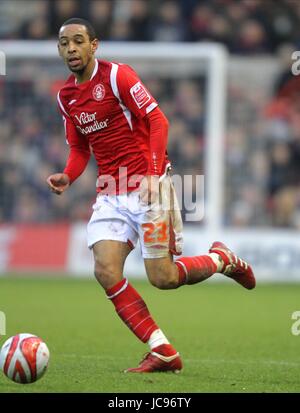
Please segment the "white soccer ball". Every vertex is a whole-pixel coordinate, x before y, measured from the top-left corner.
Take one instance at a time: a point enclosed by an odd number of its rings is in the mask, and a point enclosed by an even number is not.
[[[50,354],[47,346],[42,339],[34,335],[23,333],[24,334],[19,334],[9,338],[3,345],[0,352],[0,369],[2,369],[5,375],[10,379],[17,383],[23,383],[23,384],[35,382],[43,376],[48,366],[49,358]]]

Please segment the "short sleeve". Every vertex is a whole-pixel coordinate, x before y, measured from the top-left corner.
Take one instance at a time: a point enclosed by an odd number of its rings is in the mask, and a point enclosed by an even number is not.
[[[142,118],[145,116],[158,106],[158,104],[144,85],[134,70],[130,66],[126,65],[118,65],[117,80],[117,84],[120,96],[121,99],[128,109],[137,117]]]

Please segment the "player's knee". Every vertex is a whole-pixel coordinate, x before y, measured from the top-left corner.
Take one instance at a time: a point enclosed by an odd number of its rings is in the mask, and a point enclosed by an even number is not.
[[[175,274],[170,273],[162,271],[156,273],[152,276],[149,276],[149,279],[152,285],[159,289],[174,289],[178,287],[178,277],[175,276]]]

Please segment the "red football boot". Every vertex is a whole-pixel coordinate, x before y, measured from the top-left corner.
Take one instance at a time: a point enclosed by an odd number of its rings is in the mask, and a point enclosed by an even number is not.
[[[256,282],[251,266],[240,258],[235,255],[226,245],[220,242],[214,242],[210,248],[209,253],[215,253],[219,254],[222,259],[224,263],[224,267],[221,272],[225,275],[233,279],[244,287],[249,290],[255,288]]]
[[[170,371],[175,373],[179,373],[183,366],[178,352],[175,355],[167,357],[152,351],[152,352],[147,353],[137,368],[130,368],[124,371],[126,372],[141,373],[162,372],[166,372]]]

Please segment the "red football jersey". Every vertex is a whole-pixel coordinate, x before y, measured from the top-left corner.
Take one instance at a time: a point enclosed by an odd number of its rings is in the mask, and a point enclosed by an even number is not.
[[[143,84],[134,70],[128,65],[100,60],[96,60],[95,68],[90,80],[77,85],[75,75],[70,75],[65,84],[58,94],[58,104],[64,120],[66,139],[70,146],[77,146],[86,150],[90,147],[95,157],[98,167],[98,193],[104,183],[109,181],[111,176],[115,180],[117,193],[135,189],[138,185],[131,182],[128,187],[128,180],[136,175],[145,175],[149,169],[150,156],[149,137],[149,127],[144,117],[159,105]],[[163,174],[169,161],[166,153],[162,167],[158,174]],[[125,188],[123,178],[125,178]]]

